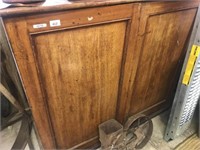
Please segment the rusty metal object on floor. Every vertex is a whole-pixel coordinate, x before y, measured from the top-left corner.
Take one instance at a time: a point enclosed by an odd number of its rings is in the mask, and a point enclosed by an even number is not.
[[[138,114],[140,115],[136,115],[129,118],[123,127],[120,123],[113,119],[107,121],[99,125],[99,133],[101,145],[101,149],[107,149],[105,150],[116,149],[126,149],[131,150],[140,149],[144,147],[147,144],[151,137],[153,129],[153,124],[150,118],[142,114]]]

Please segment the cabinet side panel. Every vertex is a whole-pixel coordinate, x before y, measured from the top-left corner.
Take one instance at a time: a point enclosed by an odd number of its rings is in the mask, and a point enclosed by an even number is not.
[[[175,76],[178,64],[183,52],[184,45],[191,27],[196,11],[196,9],[187,9],[189,10],[184,10],[166,13],[149,15],[146,21],[147,22],[145,31],[144,35],[144,39],[142,44],[140,61],[137,72],[137,75],[134,87],[130,113],[133,114],[137,113],[155,105],[165,102],[172,91],[173,87],[171,87],[172,82],[176,82]]]
[[[17,64],[21,75],[24,88],[33,116],[34,121],[40,137],[44,149],[52,149],[56,148],[55,146],[54,137],[51,131],[51,127],[49,122],[49,118],[48,114],[46,110],[46,105],[43,99],[43,95],[41,91],[40,85],[38,81],[38,73],[36,68],[31,45],[28,32],[27,31],[27,25],[25,20],[23,17],[14,19],[13,18],[4,20],[6,29],[13,52]]]
[[[36,58],[42,86],[47,100],[49,112],[58,148],[69,148],[92,138],[98,135],[98,125],[107,120],[115,117],[116,108],[121,65],[126,28],[126,22],[117,22],[119,23],[114,23],[89,27],[79,28],[71,30],[66,30],[49,33],[34,35],[33,37],[34,50]]]

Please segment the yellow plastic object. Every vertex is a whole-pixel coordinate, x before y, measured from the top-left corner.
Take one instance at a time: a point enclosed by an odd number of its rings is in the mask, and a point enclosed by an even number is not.
[[[200,53],[200,46],[196,45],[193,45],[191,50],[189,58],[187,64],[185,72],[183,78],[182,83],[186,85],[187,85],[189,84],[192,73],[196,60]]]

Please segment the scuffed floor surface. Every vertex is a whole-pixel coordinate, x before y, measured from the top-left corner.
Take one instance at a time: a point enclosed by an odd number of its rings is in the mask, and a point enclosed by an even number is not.
[[[13,125],[8,127],[2,131],[0,133],[0,150],[11,150],[12,146],[14,143],[18,133],[21,125],[21,121],[18,122]],[[35,132],[36,131],[32,130],[31,136],[33,144],[35,149],[38,150],[40,149],[39,146],[35,133]],[[27,145],[25,149],[25,150],[29,150],[29,146]]]
[[[191,125],[189,129],[185,131],[182,135],[171,141],[167,142],[163,139],[164,133],[165,133],[165,129],[167,124],[169,113],[170,112],[165,112],[160,115],[152,119],[153,123],[153,128],[154,126],[153,133],[153,134],[150,141],[142,150],[173,150],[181,143],[193,134],[197,132],[197,121],[196,116],[195,116]]]
[[[196,122],[195,118],[191,126],[185,133],[174,140],[169,142],[164,141],[163,138],[167,122],[169,112],[165,112],[160,115],[159,115],[152,119],[154,127],[153,133],[152,137],[150,141],[142,150],[171,150],[175,149],[175,147],[185,140],[197,131],[197,120]],[[0,149],[3,150],[10,150],[14,142],[20,127],[21,123],[19,122],[9,127],[0,132]],[[36,150],[40,149],[38,145],[38,141],[36,139],[35,132],[32,132],[32,138],[33,144]],[[25,150],[29,150],[29,148],[27,145]]]

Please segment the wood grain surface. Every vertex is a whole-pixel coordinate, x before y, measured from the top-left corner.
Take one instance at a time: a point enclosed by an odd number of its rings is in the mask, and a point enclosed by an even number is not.
[[[116,114],[116,109],[119,84],[123,57],[126,43],[125,34],[127,33],[132,13],[132,5],[122,6],[112,6],[109,11],[103,11],[103,16],[110,16],[101,18],[101,15],[97,15],[93,24],[89,21],[85,19],[85,14],[90,14],[90,11],[97,14],[103,10],[108,10],[107,8],[95,9],[77,10],[80,20],[76,21],[77,25],[72,26],[73,19],[66,22],[61,20],[61,26],[56,28],[52,27],[52,29],[31,31],[30,19],[35,19],[40,18],[40,23],[45,17],[48,22],[49,15],[22,17],[4,19],[4,21],[18,66],[21,73],[23,82],[36,125],[44,148],[48,149],[60,147],[87,148],[94,144],[98,137],[97,127],[100,122],[112,117],[113,119]],[[69,137],[73,132],[64,132],[67,126],[60,128],[57,133],[57,127],[63,126],[63,121],[66,122],[66,115],[61,114],[66,112],[75,111],[79,114],[71,115],[76,118],[68,121],[73,130],[77,128],[81,133],[80,137]],[[54,18],[63,14],[63,18],[74,18],[73,13],[67,12],[61,12],[50,15]],[[61,99],[64,99],[65,105],[72,109],[62,110],[59,113],[59,108],[63,108]],[[85,121],[82,126],[77,126],[77,116]],[[75,86],[71,90],[79,89],[70,93],[75,95],[64,96],[72,86]],[[46,44],[41,47],[36,47],[40,38]],[[55,113],[64,115],[65,121],[58,118]],[[56,69],[58,64],[60,73],[65,73],[60,76],[57,75]],[[69,68],[72,69],[77,66],[76,74],[73,75],[73,70],[69,71]],[[45,72],[44,69],[48,69],[43,65],[48,65],[51,72]],[[47,99],[53,97],[49,90],[53,90],[55,99]],[[119,7],[125,8],[121,13],[117,12]],[[70,84],[63,88],[63,82],[67,83],[71,80]],[[44,46],[48,48],[46,52],[41,50]],[[80,97],[86,98],[86,101],[79,101]],[[89,126],[90,117],[95,118]],[[57,78],[54,84],[54,77],[62,77],[62,80]],[[52,104],[56,103],[58,100],[57,107],[54,108]],[[66,98],[70,98],[70,103],[66,102]],[[48,81],[45,76],[52,77]],[[72,64],[61,64],[59,63],[68,63],[71,61]],[[94,60],[99,63],[94,65]],[[47,81],[52,83],[47,86]],[[68,56],[67,61],[63,58]],[[52,62],[47,62],[49,58]],[[86,126],[91,127],[91,131]],[[36,49],[41,48],[40,52]],[[78,111],[79,105],[82,105]],[[60,137],[57,137],[61,134],[64,134]],[[53,66],[46,64],[51,63]],[[62,56],[62,60],[58,59]],[[68,139],[63,140],[67,136]],[[75,79],[79,82],[70,79]],[[55,85],[54,90],[52,85]],[[52,59],[54,56],[56,60]],[[89,115],[90,111],[93,113]],[[83,62],[82,66],[79,65]],[[71,130],[70,127],[67,131]],[[66,45],[68,49],[66,51]],[[38,63],[39,61],[44,63]],[[76,102],[74,98],[77,98]],[[95,119],[99,115],[101,116]],[[91,132],[95,132],[89,135]],[[101,103],[101,101],[106,103]],[[86,128],[89,130],[84,130]]]
[[[24,18],[17,18],[13,19],[4,21],[5,25],[13,52],[14,56],[15,56],[17,65],[18,65],[22,80],[23,84],[26,94],[28,102],[32,112],[36,127],[38,131],[39,136],[42,142],[43,148],[48,149],[52,149],[56,148],[54,137],[51,130],[51,126],[48,113],[47,112],[46,104],[43,98],[43,94],[40,85],[37,74],[37,70],[35,66],[35,61],[33,55],[32,48],[28,33],[26,29],[27,27],[26,22]]]
[[[177,68],[184,52],[184,45],[187,38],[196,13],[196,8],[187,9],[190,5],[181,4],[176,6],[172,3],[158,4],[153,5],[144,5],[141,12],[141,23],[139,34],[141,37],[141,42],[138,41],[139,47],[141,51],[135,82],[133,88],[133,92],[129,115],[137,113],[143,111],[148,108],[159,103],[166,103],[166,108],[171,101],[169,97],[173,91],[174,87],[170,86],[177,81]]]
[[[192,135],[184,141],[178,145],[175,149],[176,150],[186,150],[190,149],[191,150],[198,150],[200,146],[200,142],[199,137],[195,134]]]
[[[11,93],[19,102],[25,109],[26,107],[27,109],[28,105],[26,98],[21,82],[17,66],[16,65],[15,60],[11,51],[10,50],[10,46],[7,37],[4,27],[2,19],[0,19],[0,43],[1,61],[1,82]]]
[[[35,34],[43,32],[49,32],[57,30],[62,30],[68,28],[76,28],[76,27],[92,25],[98,24],[107,23],[115,21],[127,20],[131,18],[132,12],[132,4],[129,4],[125,5],[121,5],[105,7],[91,8],[86,11],[85,9],[79,10],[80,11],[74,10],[66,11],[54,13],[50,13],[41,15],[31,15],[26,19],[28,27],[28,29],[31,34]],[[49,22],[54,20],[59,20],[61,25],[52,27]],[[34,28],[33,26],[38,24],[44,24],[48,25],[44,28]]]
[[[68,10],[84,8],[98,7],[103,6],[108,6],[115,5],[132,3],[145,2],[151,3],[154,2],[161,2],[173,1],[171,0],[155,0],[151,1],[147,0],[86,0],[70,1],[70,2],[67,0],[60,3],[58,3],[59,1],[55,2],[57,1],[52,2],[49,0],[50,3],[44,4],[46,5],[42,4],[37,5],[34,7],[24,7],[26,6],[20,7],[15,7],[3,9],[0,10],[0,16],[4,17],[17,16],[23,16],[29,14],[39,14],[49,12],[61,11]],[[189,1],[187,0],[173,0],[175,1],[173,2],[178,4],[179,2],[183,3],[187,3]],[[189,2],[195,3],[195,2],[199,3],[199,0],[190,0]]]
[[[85,28],[77,29],[38,35],[34,36],[34,43],[37,60],[37,64],[40,72],[41,83],[45,92],[47,101],[49,108],[50,117],[58,147],[59,148],[69,148],[98,135],[98,124],[115,117],[119,81],[121,64],[126,26],[126,22],[115,23]]]
[[[51,9],[51,7],[30,9],[26,8],[22,11],[15,11],[3,13],[11,15],[15,13],[30,12],[38,13],[48,11],[53,13],[24,15],[20,17],[7,17],[3,18],[16,61],[20,71],[23,83],[36,126],[42,142],[43,148],[47,149],[66,148],[88,148],[95,144],[98,140],[98,124],[109,119],[114,118],[123,123],[129,116],[137,113],[146,112],[149,114],[155,113],[167,107],[171,100],[168,95],[173,95],[173,90],[176,85],[171,83],[176,82],[185,52],[183,48],[190,31],[199,2],[198,1],[188,2],[175,2],[145,3],[129,4],[65,11],[61,10],[95,6],[117,4],[124,3],[116,0],[112,2],[104,1],[97,3],[79,3],[72,5],[63,5],[63,7]],[[50,21],[58,19],[62,22],[59,26],[53,27],[49,25]],[[47,27],[35,29],[32,25],[46,23]],[[51,12],[56,10],[60,10],[57,12]]]

